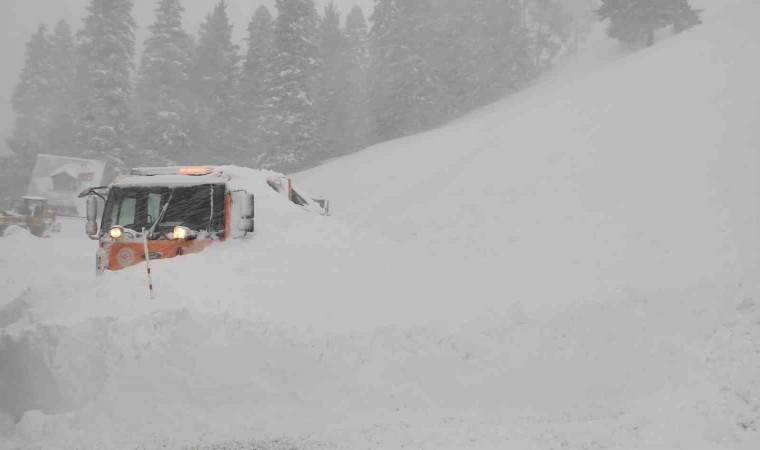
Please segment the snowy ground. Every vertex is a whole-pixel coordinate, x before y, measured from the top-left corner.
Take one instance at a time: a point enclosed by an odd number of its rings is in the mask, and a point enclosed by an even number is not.
[[[18,234],[0,243],[0,448],[126,448],[509,449],[760,448],[760,265],[758,159],[760,144],[760,71],[759,4],[749,0],[706,4],[705,25],[625,58],[602,40],[582,65],[571,64],[528,91],[492,105],[439,130],[384,144],[295,176],[297,184],[332,199],[334,215],[329,218],[305,213],[263,189],[257,197],[257,234],[247,241],[221,244],[201,254],[155,264],[156,301],[149,301],[142,267],[94,278],[94,243],[84,237],[80,220],[67,221],[61,234],[45,241]]]

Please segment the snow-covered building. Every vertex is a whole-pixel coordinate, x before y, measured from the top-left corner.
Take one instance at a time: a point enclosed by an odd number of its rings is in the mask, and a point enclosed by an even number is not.
[[[85,211],[85,205],[83,200],[77,198],[78,194],[85,189],[99,185],[102,181],[105,164],[101,161],[65,157],[52,155],[39,154],[27,190],[27,195],[39,196],[48,198],[50,206],[56,210],[59,214],[75,216],[83,216]]]

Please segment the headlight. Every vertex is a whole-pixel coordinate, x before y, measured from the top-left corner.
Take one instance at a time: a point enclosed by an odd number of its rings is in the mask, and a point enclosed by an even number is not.
[[[186,227],[178,226],[174,228],[173,233],[173,238],[177,240],[186,240],[190,235],[190,229]]]
[[[116,240],[122,237],[123,235],[123,228],[118,226],[111,227],[108,233],[110,237]]]

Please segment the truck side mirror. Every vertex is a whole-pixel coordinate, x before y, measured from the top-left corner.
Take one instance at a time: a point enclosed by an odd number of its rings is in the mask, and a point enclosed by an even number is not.
[[[241,214],[240,231],[248,233],[253,232],[254,230],[255,198],[253,194],[246,196],[241,209]]]
[[[87,199],[86,208],[87,219],[86,226],[86,233],[89,237],[94,238],[98,231],[97,214],[98,211],[97,198],[93,196],[89,196]]]

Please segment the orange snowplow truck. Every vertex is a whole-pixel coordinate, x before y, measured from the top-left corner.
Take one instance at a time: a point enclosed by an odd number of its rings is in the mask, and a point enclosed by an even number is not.
[[[254,231],[254,195],[244,190],[237,190],[231,186],[232,176],[219,167],[191,167],[137,168],[128,175],[120,175],[110,186],[89,189],[81,193],[79,197],[87,197],[87,216],[86,233],[91,239],[100,241],[96,256],[97,274],[107,270],[117,271],[141,263],[147,256],[150,260],[171,258],[181,255],[199,252],[216,242],[242,237]],[[104,204],[100,227],[97,221],[100,203]],[[312,205],[320,200],[309,199]]]

